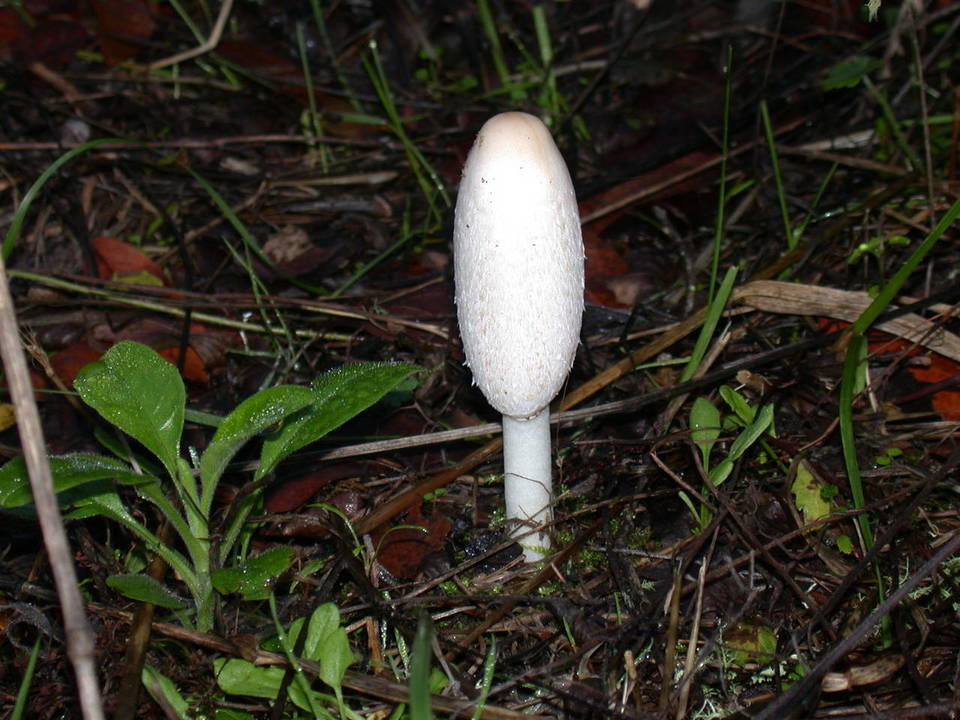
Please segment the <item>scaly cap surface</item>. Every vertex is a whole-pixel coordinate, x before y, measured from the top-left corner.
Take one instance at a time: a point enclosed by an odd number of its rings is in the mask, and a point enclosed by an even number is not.
[[[560,389],[572,364],[578,343],[583,308],[584,252],[576,197],[567,167],[547,128],[537,117],[517,111],[496,115],[482,126],[465,164],[455,212],[454,244],[455,300],[466,359],[476,382],[492,406],[507,416],[528,418],[547,406]]]

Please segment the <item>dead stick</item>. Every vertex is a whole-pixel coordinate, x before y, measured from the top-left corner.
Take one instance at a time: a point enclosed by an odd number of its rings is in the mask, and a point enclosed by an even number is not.
[[[69,546],[56,498],[41,424],[18,331],[17,321],[3,259],[0,255],[0,351],[11,397],[15,406],[18,428],[40,527],[61,606],[66,636],[67,652],[75,671],[82,714],[86,720],[103,720],[103,713],[94,658],[94,636],[87,621]]]
[[[789,709],[813,692],[815,687],[834,665],[859,645],[877,623],[895,607],[929,575],[936,571],[938,567],[960,549],[960,532],[947,542],[919,569],[902,584],[846,637],[832,648],[806,675],[768,705],[758,714],[753,716],[753,720],[772,720],[785,717],[789,714]]]

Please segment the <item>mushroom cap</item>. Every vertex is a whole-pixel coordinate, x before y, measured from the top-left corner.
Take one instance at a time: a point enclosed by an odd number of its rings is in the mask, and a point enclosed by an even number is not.
[[[562,387],[576,354],[583,309],[584,251],[576,197],[567,167],[546,126],[537,118],[526,113],[510,112],[494,116],[483,125],[465,163],[455,212],[454,243],[455,300],[466,360],[476,383],[492,406],[503,414],[519,418],[531,417],[547,406]]]

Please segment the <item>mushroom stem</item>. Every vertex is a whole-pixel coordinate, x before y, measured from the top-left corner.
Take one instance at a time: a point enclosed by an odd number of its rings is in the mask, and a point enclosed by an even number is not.
[[[549,405],[527,420],[506,415],[502,417],[505,497],[507,518],[519,521],[512,534],[519,537],[527,561],[536,561],[544,558],[544,550],[550,548],[550,537],[544,525],[552,519],[551,441],[549,416]],[[540,530],[530,533],[532,526],[540,526]]]

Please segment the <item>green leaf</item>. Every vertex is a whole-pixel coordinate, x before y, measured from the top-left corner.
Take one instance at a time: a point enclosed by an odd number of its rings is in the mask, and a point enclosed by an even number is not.
[[[354,659],[346,632],[340,625],[339,610],[335,604],[328,602],[318,607],[311,616],[307,629],[303,653],[303,657],[319,662],[321,668],[319,676],[328,686],[338,690],[348,667],[353,663]]]
[[[259,667],[246,660],[237,658],[227,659],[219,658],[213,661],[218,685],[224,693],[271,699],[276,699],[287,669],[279,667]],[[296,682],[288,687],[289,699],[301,709],[311,711],[311,704]],[[326,697],[320,693],[314,693],[314,698],[321,699]],[[328,718],[333,716],[324,711],[320,717]]]
[[[724,385],[719,388],[719,393],[730,408],[745,425],[753,422],[755,415],[756,409],[750,405],[744,396],[729,386]]]
[[[710,481],[713,486],[717,487],[724,482],[732,471],[734,464],[766,431],[773,421],[773,405],[768,404],[761,409],[754,422],[744,429],[731,445],[728,454],[708,475]]]
[[[430,697],[430,673],[432,657],[432,649],[431,644],[433,632],[432,623],[429,615],[425,612],[421,612],[414,640],[412,653],[409,684],[411,717],[415,720],[433,720],[433,716]]]
[[[163,543],[141,523],[131,515],[121,500],[113,484],[105,481],[98,481],[85,486],[91,490],[89,495],[77,500],[75,507],[63,516],[68,519],[81,519],[99,515],[106,517],[124,526],[145,543],[148,549],[160,555],[192,590],[197,586],[197,576],[192,566],[180,552],[172,547]]]
[[[841,553],[849,555],[853,553],[854,546],[852,540],[849,535],[844,534],[838,536],[836,539],[836,544],[838,549]]]
[[[137,484],[157,481],[152,476],[137,474],[124,462],[105,456],[82,453],[75,453],[59,456],[51,456],[49,460],[55,492],[60,493],[75,487],[97,480],[110,479],[129,484]],[[0,468],[0,507],[14,508],[32,502],[32,497],[27,470],[23,458],[15,458]]]
[[[794,472],[794,478],[790,489],[795,498],[796,507],[801,512],[805,524],[809,524],[831,513],[832,509],[831,504],[824,496],[823,489],[828,485],[813,473],[806,460],[801,459],[796,462]]]
[[[178,720],[192,720],[189,705],[180,693],[173,681],[148,663],[143,668],[141,674],[141,681],[153,699],[163,707],[168,708],[174,712]]]
[[[283,667],[259,667],[246,660],[237,658],[226,659],[218,658],[214,662],[217,684],[223,692],[230,694],[272,699],[276,699],[285,671]]]
[[[690,357],[681,374],[680,380],[683,382],[692,378],[702,361],[714,332],[723,312],[725,306],[730,296],[737,273],[737,267],[729,267],[715,296],[711,301],[704,321]]]
[[[259,467],[255,475],[255,481],[272,472],[280,461],[305,446],[321,438],[375,403],[405,378],[417,370],[418,366],[405,363],[360,363],[342,367],[324,374],[313,383],[314,400],[312,404],[288,417],[279,429],[265,438]]]
[[[340,627],[340,617],[338,608],[333,602],[328,602],[317,607],[310,617],[303,650],[303,657],[310,660],[320,661],[320,651],[324,642],[331,635]],[[291,625],[290,636],[296,638],[293,634],[293,628]]]
[[[254,716],[244,711],[234,709],[222,708],[216,708],[214,715],[214,720],[255,720]]]
[[[856,55],[833,66],[829,71],[827,75],[821,82],[822,89],[827,90],[854,87],[860,83],[864,77],[881,66],[881,61],[870,56]]]
[[[287,385],[268,388],[259,392],[242,402],[223,420],[203,455],[200,465],[201,484],[204,489],[204,511],[209,512],[208,502],[212,500],[212,494],[227,464],[235,454],[249,439],[280,422],[289,415],[311,404],[316,398],[311,388]]]
[[[709,470],[709,460],[711,452],[720,433],[721,429],[720,413],[714,404],[705,397],[697,397],[694,402],[690,412],[691,439],[698,447],[702,456],[702,463],[705,470]]]
[[[160,607],[172,609],[178,609],[183,607],[187,604],[159,581],[147,575],[134,573],[132,574],[113,575],[107,578],[107,585],[126,597],[141,602],[148,602]]]
[[[263,600],[267,598],[277,578],[290,567],[294,550],[288,547],[276,547],[262,553],[258,556],[248,560],[238,567],[217,569],[213,574],[213,584],[217,591],[224,594],[237,593],[245,600]]]
[[[350,665],[354,662],[354,658],[347,634],[344,628],[338,628],[327,636],[324,643],[320,648],[320,668],[319,678],[329,686],[338,690],[341,686],[343,678]]]
[[[765,626],[746,623],[739,623],[725,633],[725,644],[733,650],[730,660],[731,664],[741,667],[749,663],[770,664],[776,654],[777,646],[777,639],[773,630]]]
[[[733,461],[739,459],[767,430],[770,426],[773,420],[773,406],[768,404],[762,407],[754,422],[744,429],[731,445],[728,457]]]
[[[100,359],[82,368],[75,381],[75,386],[83,400],[107,420],[138,441],[161,460],[171,477],[176,477],[176,464],[184,421],[185,389],[177,369],[147,346],[131,341],[124,341],[114,346]]]

